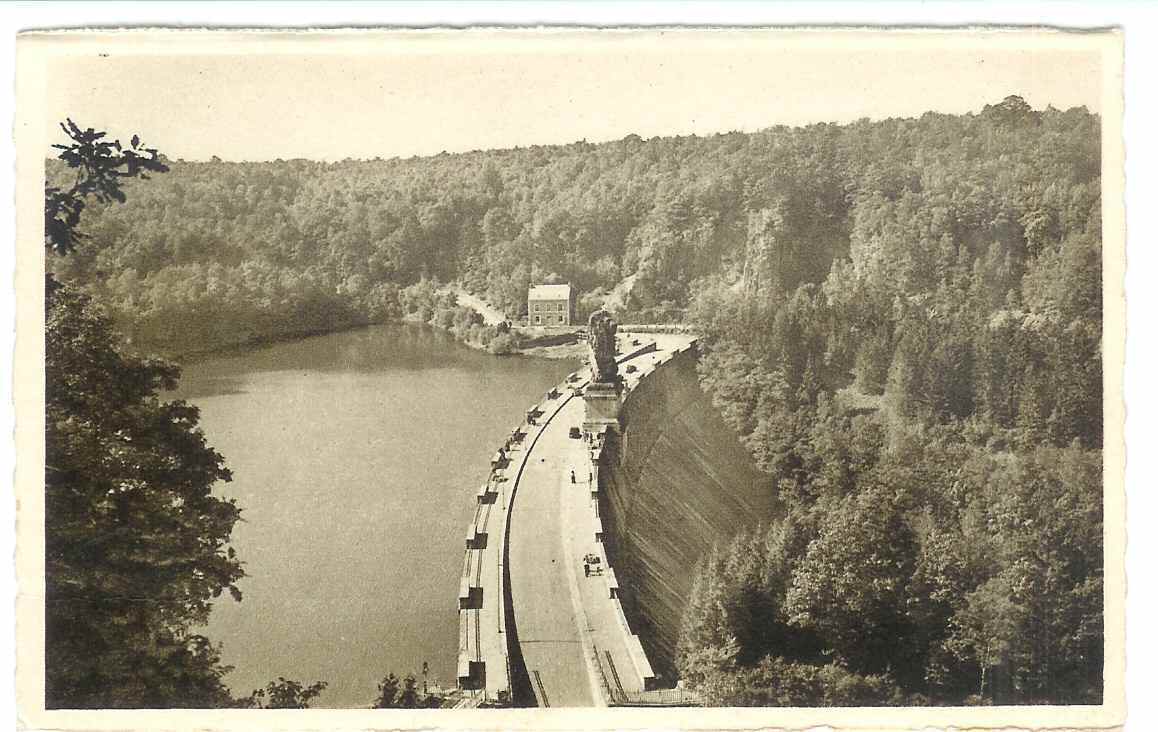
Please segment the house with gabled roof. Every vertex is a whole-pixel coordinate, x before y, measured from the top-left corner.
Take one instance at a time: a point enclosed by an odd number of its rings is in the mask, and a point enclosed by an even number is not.
[[[531,287],[528,294],[528,326],[564,326],[571,325],[573,309],[573,298],[572,289],[569,284],[559,284],[549,285],[545,284]]]

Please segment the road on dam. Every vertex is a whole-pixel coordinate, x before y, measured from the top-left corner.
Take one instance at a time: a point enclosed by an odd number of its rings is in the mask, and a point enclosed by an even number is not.
[[[593,685],[583,640],[580,634],[568,565],[581,562],[565,543],[561,502],[565,490],[586,490],[587,468],[582,467],[584,482],[582,487],[570,483],[570,471],[586,465],[584,441],[569,438],[570,427],[580,427],[583,419],[583,400],[571,397],[545,427],[519,480],[518,498],[512,509],[510,535],[510,584],[512,601],[516,609],[518,640],[527,672],[539,706],[595,706],[600,697]]]
[[[619,605],[608,598],[613,575],[604,571],[607,556],[596,534],[602,530],[592,490],[594,477],[586,440],[574,437],[581,431],[585,414],[584,399],[563,389],[558,399],[566,400],[543,426],[538,438],[528,448],[525,465],[517,480],[517,500],[512,500],[508,535],[510,600],[516,620],[517,643],[536,704],[541,707],[586,707],[607,705],[610,696],[644,692],[638,669],[638,640],[627,629]],[[657,351],[623,361],[640,362],[640,368],[625,379],[632,385],[673,348],[665,342]],[[584,557],[602,557],[602,566],[589,574],[584,571]],[[675,345],[686,346],[687,338],[669,338]]]

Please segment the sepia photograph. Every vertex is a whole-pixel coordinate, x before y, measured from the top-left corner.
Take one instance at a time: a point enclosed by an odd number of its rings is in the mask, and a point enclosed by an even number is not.
[[[21,713],[45,729],[319,727],[328,719],[360,727],[685,726],[888,723],[1121,725],[1124,621],[1122,36],[1117,31],[592,29],[394,31],[73,30],[22,33],[17,42],[18,243],[17,416],[18,693]]]

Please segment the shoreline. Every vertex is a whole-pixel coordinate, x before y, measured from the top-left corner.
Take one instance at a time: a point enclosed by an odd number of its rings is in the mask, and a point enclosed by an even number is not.
[[[379,326],[405,326],[425,328],[448,335],[457,344],[498,358],[521,357],[550,360],[582,359],[587,350],[584,342],[551,346],[540,346],[517,350],[506,354],[493,354],[483,345],[456,337],[453,331],[413,319],[404,318],[396,320],[364,323],[330,329],[321,329],[272,337],[261,337],[244,342],[225,345],[216,348],[173,354],[150,350],[136,351],[131,343],[127,347],[139,356],[161,358],[183,367],[222,357],[228,357],[280,344]]]
[[[260,336],[244,342],[228,344],[213,348],[172,354],[159,350],[137,350],[131,343],[127,343],[127,348],[138,356],[160,358],[182,366],[191,365],[220,357],[225,357],[283,343],[378,326],[397,325],[415,326],[429,328],[434,331],[450,335],[455,342],[471,349],[501,358],[519,356],[530,358],[550,360],[582,360],[587,354],[586,341],[581,338],[576,342],[554,345],[521,347],[511,353],[499,354],[491,353],[487,346],[457,337],[451,329],[444,328],[409,317],[393,320],[359,323],[341,327],[311,330],[277,336]],[[688,333],[691,329],[681,324],[626,324],[619,327],[622,332],[659,333]]]

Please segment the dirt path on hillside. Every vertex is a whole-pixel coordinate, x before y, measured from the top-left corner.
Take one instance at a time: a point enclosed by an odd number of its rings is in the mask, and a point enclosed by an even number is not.
[[[457,304],[461,306],[469,308],[483,316],[484,320],[487,325],[496,326],[508,319],[504,313],[476,296],[471,294],[460,288],[452,288],[457,297]]]

